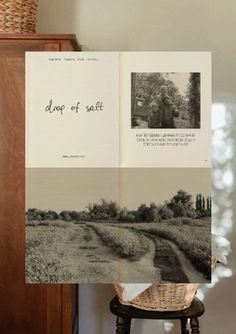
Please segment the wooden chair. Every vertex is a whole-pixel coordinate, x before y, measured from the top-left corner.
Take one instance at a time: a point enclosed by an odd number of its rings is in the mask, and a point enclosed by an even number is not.
[[[110,303],[110,309],[113,314],[117,316],[116,327],[116,334],[130,334],[131,324],[131,319],[147,319],[168,320],[179,319],[181,326],[181,334],[200,334],[200,331],[198,318],[204,313],[205,309],[204,305],[199,299],[195,297],[190,307],[186,309],[179,311],[148,311],[136,308],[129,306],[123,305],[119,302],[118,297],[114,297]]]

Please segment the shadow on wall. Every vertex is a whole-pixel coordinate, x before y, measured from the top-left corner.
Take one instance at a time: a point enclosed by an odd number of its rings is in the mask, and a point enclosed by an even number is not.
[[[45,0],[39,0],[39,3],[37,19],[37,26],[36,31],[39,33],[74,33],[76,29],[76,20],[78,19],[77,15],[78,11],[77,9],[79,5],[79,0],[49,0],[51,1]]]
[[[80,284],[79,293],[80,294],[79,299],[80,303],[79,308],[80,312],[79,321],[79,333],[84,334],[88,334],[115,333],[115,316],[112,315],[109,310],[109,301],[114,297],[114,291],[111,285],[107,284]]]
[[[111,284],[81,284],[79,289],[80,293],[79,302],[80,300],[79,311],[80,316],[79,319],[80,322],[79,327],[79,333],[84,334],[98,334],[115,333],[116,322],[116,318],[109,310],[109,303],[115,294]],[[142,321],[144,320],[132,320],[132,332],[137,334],[141,334],[145,333],[147,328],[150,333],[154,333],[158,330],[160,330],[160,333],[164,331],[165,333],[174,334],[179,333],[179,321],[167,322],[152,320]],[[147,327],[146,321],[149,325]]]
[[[79,299],[80,303],[79,308],[80,312],[80,316],[79,333],[84,334],[96,334],[115,333],[116,323],[116,316],[112,314],[109,310],[109,303],[115,294],[111,284],[80,284],[80,295]],[[133,321],[132,331],[137,334],[143,334],[143,321],[141,320]]]

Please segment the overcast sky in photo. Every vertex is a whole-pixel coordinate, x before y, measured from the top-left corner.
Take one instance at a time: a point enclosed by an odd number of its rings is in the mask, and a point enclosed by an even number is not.
[[[120,169],[100,168],[33,168],[31,169],[26,169],[26,208],[50,209],[58,211],[65,209],[70,210],[83,210],[90,203],[99,202],[101,198],[116,201],[123,207],[130,209],[135,209],[142,203],[150,204],[151,201],[159,204],[171,198],[181,188],[189,193],[194,197],[199,192],[208,197],[211,192],[211,170],[204,168],[194,169],[196,168],[124,168]]]

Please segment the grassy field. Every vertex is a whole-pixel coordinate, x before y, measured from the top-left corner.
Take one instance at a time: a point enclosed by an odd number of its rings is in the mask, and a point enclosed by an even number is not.
[[[129,236],[129,242],[133,236],[133,241],[127,249],[127,242],[120,243],[120,251],[114,251],[114,246],[106,245],[92,227],[84,223],[57,221],[32,221],[26,225],[26,283],[39,283],[43,282],[48,283],[52,282],[89,283],[96,283],[100,282],[109,283],[118,281],[131,282],[145,282],[141,276],[142,270],[136,265],[137,255],[135,251],[137,246],[135,242],[139,239],[137,232],[134,233],[127,231],[126,236]],[[140,256],[146,252],[149,245],[140,240],[140,247],[145,248],[140,250]],[[155,271],[146,276],[151,280],[159,279],[159,276],[155,276]],[[115,243],[119,249],[119,242]],[[113,231],[119,228],[112,228]],[[122,258],[118,253],[123,254]]]
[[[41,223],[35,222],[31,222],[30,226],[26,224],[26,280],[28,283],[53,282],[69,282],[74,283],[78,282],[87,283],[94,283],[99,281],[110,282],[116,279],[117,273],[116,265],[117,261],[117,257],[110,255],[108,260],[108,248],[106,248],[93,230],[84,224],[77,224],[60,221],[44,221]]]
[[[210,260],[211,254],[211,225],[210,221],[204,220],[185,218],[174,218],[158,223],[143,223],[132,225],[134,224],[124,224],[128,227],[137,230],[146,232],[161,238],[169,240],[173,242],[177,245],[180,250],[184,252],[186,256],[199,271],[202,272],[207,279],[210,279],[211,269],[211,264]]]
[[[157,223],[108,223],[82,223],[66,222],[58,220],[52,221],[32,221],[26,224],[26,281],[30,283],[51,282],[74,282],[89,283],[122,281],[122,277],[128,282],[139,282],[156,281],[189,282],[182,262],[172,244],[176,245],[179,251],[184,255],[205,278],[210,279],[211,229],[210,221],[178,218]],[[122,276],[121,269],[126,272]],[[155,273],[154,266],[157,270]]]
[[[131,260],[136,260],[140,259],[143,255],[147,253],[149,249],[149,244],[147,238],[143,237],[140,233],[128,230],[121,227],[115,226],[111,226],[95,223],[89,223],[88,226],[94,229],[94,230],[99,236],[104,243],[108,246],[116,253],[122,257],[127,258]]]
[[[55,226],[55,222],[50,226],[46,225],[47,223],[40,225],[36,222],[31,222],[30,226],[26,226],[26,282],[57,282],[70,281],[72,277],[70,272],[66,270],[61,260],[65,252],[64,245],[69,242],[72,234],[69,230],[68,233],[64,233],[64,229],[68,229],[64,222],[57,222],[57,226]]]

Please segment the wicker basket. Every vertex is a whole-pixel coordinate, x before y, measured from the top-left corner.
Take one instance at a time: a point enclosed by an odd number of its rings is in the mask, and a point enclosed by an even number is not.
[[[184,284],[168,283],[163,284],[155,284],[143,292],[131,301],[125,302],[122,298],[123,288],[116,284],[113,284],[118,297],[121,304],[126,305],[133,306],[137,308],[148,310],[163,311],[173,311],[182,310],[190,306],[197,289],[198,284]]]
[[[35,32],[36,19],[38,0],[0,0],[0,32],[9,33],[30,33]]]
[[[199,284],[191,283],[187,283],[182,284],[178,283],[163,283],[155,284],[150,287],[144,291],[139,295],[131,301],[125,302],[122,298],[123,288],[117,284],[113,284],[118,297],[121,304],[126,305],[133,306],[137,308],[148,310],[163,311],[175,311],[182,310],[190,306],[196,292]],[[211,264],[213,268],[216,265],[217,259],[212,255]]]

